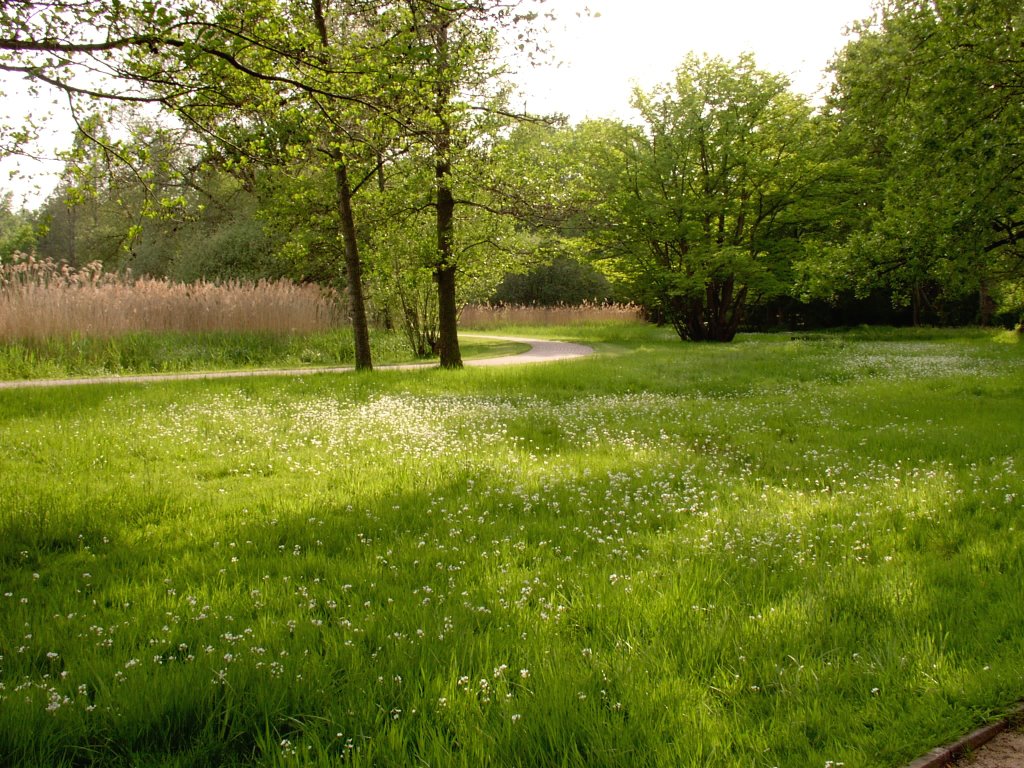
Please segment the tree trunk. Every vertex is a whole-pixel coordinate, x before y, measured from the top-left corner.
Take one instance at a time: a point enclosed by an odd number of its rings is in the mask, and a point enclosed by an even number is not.
[[[337,205],[344,248],[350,318],[354,337],[355,363],[356,370],[372,370],[372,360],[366,311],[362,285],[362,271],[352,205],[352,194],[346,166],[342,160],[335,158],[335,173]]]
[[[448,82],[448,32],[451,21],[447,14],[442,12],[438,17],[436,44],[439,74],[435,92],[435,115],[438,125],[434,141],[434,153],[436,196],[437,257],[434,267],[434,278],[437,283],[439,332],[438,349],[441,368],[457,369],[463,366],[458,338],[458,309],[456,301],[456,268],[453,251],[455,199],[451,187],[451,153],[452,143],[451,128],[446,115],[452,96],[451,86]]]
[[[434,278],[437,284],[439,332],[438,348],[441,368],[461,368],[463,364],[458,339],[458,310],[456,296],[456,267],[452,262],[452,244],[454,233],[454,215],[455,201],[451,190],[446,183],[451,170],[446,162],[440,160],[437,164],[437,219],[438,259],[435,265]]]
[[[347,168],[340,152],[330,152],[334,164],[337,208],[339,219],[339,225],[344,247],[345,268],[350,317],[354,340],[355,368],[359,370],[372,370],[372,360],[362,280],[362,270],[352,204],[352,189],[347,172]],[[327,49],[330,42],[324,0],[313,0],[312,9],[323,52]]]
[[[441,368],[457,369],[463,367],[457,333],[457,309],[455,297],[456,289],[455,266],[438,267],[434,274],[437,282],[439,305],[439,329],[438,350]]]
[[[685,341],[729,342],[734,339],[743,320],[748,289],[745,285],[736,290],[735,277],[731,276],[723,282],[713,280],[706,285],[703,297],[669,298],[664,301],[665,311],[680,338]]]
[[[982,280],[979,286],[979,322],[982,327],[987,327],[991,325],[996,306],[995,302],[990,294],[988,284],[986,280]]]
[[[739,327],[743,321],[745,313],[745,304],[748,288],[744,285],[737,293],[733,301],[731,312],[731,316],[728,321],[723,336],[719,339],[720,341],[731,342],[735,337],[738,332]]]

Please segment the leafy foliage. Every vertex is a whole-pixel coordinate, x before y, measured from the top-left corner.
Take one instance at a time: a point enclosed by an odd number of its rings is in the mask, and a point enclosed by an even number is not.
[[[758,70],[749,55],[734,62],[689,56],[669,84],[633,97],[641,126],[596,120],[571,128],[510,112],[500,41],[513,38],[521,51],[533,48],[543,0],[342,0],[295,5],[281,0],[133,0],[99,5],[16,0],[0,18],[0,69],[26,76],[35,90],[58,87],[70,100],[79,128],[63,185],[35,218],[6,213],[3,250],[36,248],[42,257],[190,280],[287,276],[347,290],[360,366],[370,367],[367,316],[406,330],[414,352],[438,351],[447,368],[460,365],[457,323],[461,303],[488,299],[504,276],[564,267],[585,254],[614,285],[618,297],[642,301],[652,317],[672,323],[682,338],[729,340],[745,324],[824,315],[795,301],[835,303],[834,318],[871,319],[880,301],[910,306],[914,322],[959,322],[976,313],[981,322],[1019,317],[1024,310],[1021,138],[1024,134],[1021,11],[1012,0],[887,0],[863,23],[835,62],[836,91],[820,113],[789,91],[785,78]],[[13,150],[30,140],[34,127],[29,119],[0,133],[0,146]]]
[[[9,192],[0,196],[0,259],[8,259],[16,253],[27,253],[34,249],[40,235],[38,228],[31,213],[23,209],[18,211],[12,209],[13,194]]]
[[[607,278],[588,263],[578,261],[565,256],[558,256],[548,264],[539,265],[524,273],[512,273],[507,275],[492,296],[490,301],[501,304],[544,306],[573,305],[604,302],[613,298],[613,290]]]
[[[859,38],[849,44],[835,64],[837,83],[831,107],[847,135],[856,141],[866,162],[879,170],[869,227],[848,242],[846,271],[860,287],[885,285],[898,301],[913,302],[918,312],[929,299],[953,300],[972,291],[980,296],[979,317],[984,323],[991,318],[998,299],[1006,309],[1012,306],[1011,294],[1024,273],[1024,162],[1020,159],[1024,125],[1024,70],[1019,53],[1024,42],[1024,18],[1019,3],[1008,0],[940,0],[931,3],[891,0],[881,5],[875,18],[858,26]]]
[[[606,126],[601,131],[612,134],[599,167],[595,191],[596,233],[601,256],[646,295],[646,301],[671,322],[682,339],[731,341],[741,324],[748,303],[785,292],[788,262],[794,247],[782,230],[784,212],[795,203],[809,178],[810,110],[803,101],[788,92],[786,79],[757,70],[751,57],[743,57],[733,65],[723,60],[689,57],[677,72],[675,81],[650,93],[637,92],[633,102],[645,121],[644,129]]]

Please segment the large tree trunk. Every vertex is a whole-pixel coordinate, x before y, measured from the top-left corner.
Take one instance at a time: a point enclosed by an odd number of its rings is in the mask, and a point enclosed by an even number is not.
[[[683,341],[729,342],[733,340],[744,317],[747,289],[745,285],[736,291],[734,278],[730,277],[725,282],[711,281],[707,285],[703,296],[669,298],[664,304],[665,310],[677,333]]]
[[[352,196],[351,187],[344,162],[335,158],[335,173],[337,205],[344,248],[350,319],[354,336],[355,366],[357,370],[372,370],[372,361],[366,310],[362,286],[362,271],[352,205]]]
[[[447,182],[450,174],[450,167],[446,161],[439,160],[436,167],[437,185],[437,217],[438,259],[435,265],[434,278],[437,284],[439,332],[438,348],[441,368],[461,368],[463,364],[458,339],[458,310],[456,296],[456,268],[452,256],[452,245],[454,233],[454,218],[455,200]]]
[[[439,332],[438,347],[441,368],[457,369],[463,366],[458,338],[458,309],[456,301],[456,267],[453,253],[455,200],[451,187],[451,165],[452,135],[446,112],[450,105],[453,90],[448,80],[448,33],[451,20],[446,11],[438,12],[435,43],[438,60],[438,77],[435,89],[435,116],[438,124],[434,140],[434,153],[436,197],[437,256],[434,266],[434,278],[437,284]]]

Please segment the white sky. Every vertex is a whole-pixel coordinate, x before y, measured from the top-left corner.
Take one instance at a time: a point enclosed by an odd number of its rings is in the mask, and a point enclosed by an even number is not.
[[[843,32],[849,24],[872,14],[872,0],[546,0],[544,8],[554,12],[558,20],[548,25],[554,65],[537,68],[524,67],[518,79],[524,91],[515,104],[536,113],[563,113],[575,121],[590,117],[630,118],[629,99],[635,84],[647,89],[671,80],[675,69],[689,51],[733,58],[744,52],[753,52],[759,68],[788,75],[795,90],[814,97],[821,89],[825,67],[845,41]],[[7,158],[0,159],[0,191],[15,191],[15,205],[37,206],[55,186],[60,162],[43,163]],[[7,96],[0,96],[0,115],[16,116],[29,111],[38,115],[50,107],[44,102],[29,102],[15,94],[16,88],[6,87]],[[54,153],[70,144],[71,130],[65,121],[54,119],[54,127],[40,149],[45,153]],[[18,167],[22,177],[11,179],[7,174]],[[591,11],[577,16],[586,7]]]
[[[555,11],[559,20],[551,29],[555,57],[563,62],[560,66],[523,72],[525,106],[536,113],[562,112],[575,121],[588,117],[630,117],[629,101],[634,84],[646,89],[671,80],[675,70],[689,51],[733,58],[744,52],[752,52],[759,68],[789,76],[795,90],[814,97],[821,86],[825,67],[845,42],[844,31],[852,22],[871,16],[872,0],[546,0],[545,7]],[[582,7],[589,7],[592,17],[576,17]]]

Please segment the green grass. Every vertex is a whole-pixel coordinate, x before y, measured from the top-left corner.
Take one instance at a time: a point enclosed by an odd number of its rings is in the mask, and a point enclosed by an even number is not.
[[[0,392],[0,764],[18,766],[369,765],[382,766],[897,766],[997,715],[1024,695],[1024,602],[1019,598],[1024,561],[1024,349],[1011,334],[861,331],[800,336],[746,336],[730,346],[683,345],[659,328],[596,327],[548,332],[594,343],[601,353],[581,360],[524,367],[129,385]]]
[[[354,362],[354,345],[351,331],[342,329],[312,334],[283,334],[240,332],[189,334],[168,332],[158,333],[135,333],[106,339],[87,337],[57,338],[0,343],[0,380],[9,380],[270,368],[351,366]],[[370,335],[374,365],[416,362],[402,334],[376,331]],[[466,359],[512,354],[524,350],[526,346],[467,337],[461,348]]]

